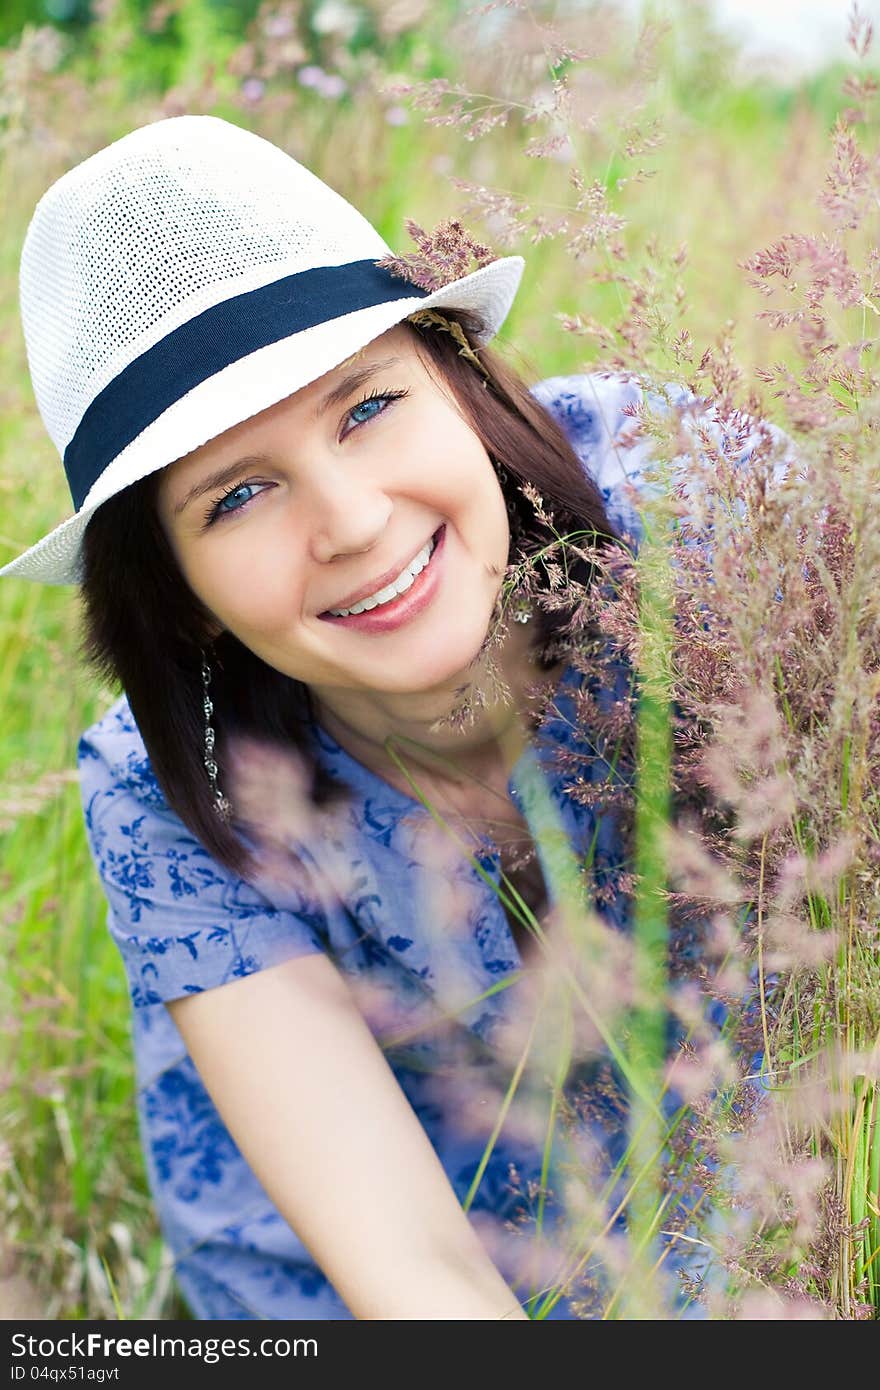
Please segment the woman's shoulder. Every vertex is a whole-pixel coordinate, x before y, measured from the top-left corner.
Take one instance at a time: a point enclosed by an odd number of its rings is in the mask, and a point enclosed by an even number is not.
[[[549,410],[570,433],[581,438],[586,442],[599,440],[603,432],[610,432],[628,407],[641,401],[644,396],[639,382],[632,374],[621,372],[596,371],[552,375],[538,382],[529,389],[545,408]]]
[[[102,878],[117,878],[121,886],[129,886],[138,879],[155,881],[157,864],[172,857],[177,862],[198,860],[204,871],[219,878],[224,874],[171,809],[159,785],[127,699],[123,694],[79,739],[77,754],[81,800],[88,842]]]
[[[774,451],[773,476],[777,484],[785,478],[796,455],[791,440],[778,426],[751,416],[739,409],[721,414],[714,399],[701,397],[680,381],[643,381],[630,373],[603,371],[551,376],[531,387],[531,393],[561,426],[578,457],[600,489],[612,518],[637,537],[641,528],[637,503],[647,499],[662,485],[649,469],[657,445],[650,431],[643,430],[643,414],[658,417],[673,413],[681,450],[671,462],[690,498],[700,483],[691,466],[692,454],[703,455],[709,444],[737,466],[747,465],[762,440],[769,437]]]
[[[641,443],[637,410],[643,404],[654,410],[662,410],[695,402],[698,398],[682,383],[645,386],[633,373],[604,371],[552,375],[531,386],[531,393],[562,427],[570,441],[583,460],[601,468],[620,456],[636,457]],[[615,474],[619,477],[620,465],[618,461]]]
[[[126,794],[156,812],[169,812],[168,804],[152,768],[144,742],[131,710],[127,697],[123,692],[102,716],[81,734],[78,745],[77,758],[82,786],[94,792]]]
[[[624,373],[595,372],[550,376],[531,387],[531,394],[560,426],[584,468],[600,491],[610,519],[620,531],[637,541],[641,529],[638,511],[627,491],[627,484],[641,490],[643,467],[651,453],[651,441],[641,436],[635,410],[645,399],[645,392],[636,377]]]
[[[260,875],[246,881],[219,863],[182,823],[162,794],[127,699],[123,695],[80,737],[78,755],[86,837],[110,907],[108,923],[126,966],[134,1006],[151,1005],[214,987],[301,954],[323,950],[323,911],[301,862],[292,863],[283,884],[265,881]]]

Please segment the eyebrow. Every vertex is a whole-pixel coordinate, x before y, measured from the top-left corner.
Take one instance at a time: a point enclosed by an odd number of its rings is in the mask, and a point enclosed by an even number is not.
[[[335,405],[340,404],[375,375],[400,363],[400,357],[390,357],[368,363],[352,370],[324,395],[314,412],[314,420],[319,420]],[[178,516],[197,498],[221,488],[235,480],[244,468],[267,464],[267,455],[259,454],[240,458],[229,464],[198,480],[173,507],[173,515]]]
[[[352,393],[378,373],[400,364],[400,357],[393,356],[368,363],[352,370],[334,387],[324,396],[316,410],[314,418],[319,420],[329,409],[343,401]]]
[[[255,455],[241,458],[202,478],[192,486],[182,499],[173,506],[173,515],[178,516],[196,499],[208,493],[221,488],[239,478],[242,470],[252,466],[264,464],[268,461],[266,455]]]

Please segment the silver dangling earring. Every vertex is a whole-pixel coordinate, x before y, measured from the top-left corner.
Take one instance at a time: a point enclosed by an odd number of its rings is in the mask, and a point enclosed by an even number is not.
[[[218,786],[218,767],[214,757],[215,733],[212,723],[213,711],[213,702],[210,696],[209,687],[212,676],[211,670],[204,652],[202,651],[202,666],[203,706],[205,726],[204,733],[204,763],[210,783],[212,793],[214,810],[223,822],[229,822],[231,815],[231,805]]]

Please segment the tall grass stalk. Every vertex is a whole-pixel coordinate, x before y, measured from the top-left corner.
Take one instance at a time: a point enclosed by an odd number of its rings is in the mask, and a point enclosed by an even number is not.
[[[634,909],[635,980],[634,1003],[629,1022],[629,1063],[634,1078],[630,1106],[630,1139],[634,1165],[646,1175],[633,1191],[629,1207],[630,1236],[638,1256],[621,1310],[626,1318],[646,1318],[664,1303],[656,1287],[659,1252],[657,1231],[664,1200],[658,1166],[664,1138],[655,1108],[644,1099],[661,1094],[667,1055],[666,1024],[667,1015],[669,934],[665,893],[668,879],[665,849],[665,830],[670,820],[671,727],[670,706],[671,599],[669,562],[665,546],[650,538],[640,551],[641,603],[640,619],[644,640],[637,713],[637,749],[636,872],[638,883]]]

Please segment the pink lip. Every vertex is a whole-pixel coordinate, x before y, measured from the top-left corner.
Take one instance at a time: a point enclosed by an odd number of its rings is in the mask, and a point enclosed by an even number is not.
[[[395,599],[374,609],[346,616],[335,616],[328,613],[318,615],[321,620],[365,632],[379,634],[392,631],[410,621],[429,605],[435,596],[442,580],[441,560],[444,547],[446,529],[444,524],[439,530],[429,562],[406,591]]]

